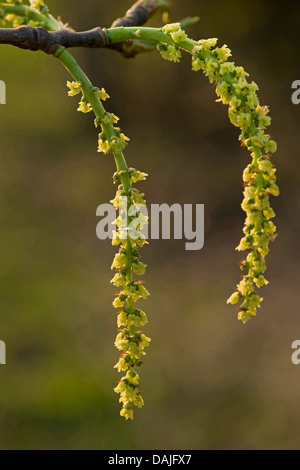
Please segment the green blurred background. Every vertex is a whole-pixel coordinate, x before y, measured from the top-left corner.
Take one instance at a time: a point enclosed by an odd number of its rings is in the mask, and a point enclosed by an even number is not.
[[[145,283],[153,295],[144,305],[151,321],[144,332],[153,338],[141,374],[145,408],[137,411],[134,422],[125,422],[119,415],[118,397],[112,390],[120,376],[113,368],[118,356],[114,346],[116,316],[111,304],[114,290],[110,285],[110,266],[115,250],[109,242],[96,239],[96,206],[113,198],[115,189],[110,178],[115,169],[112,158],[97,154],[97,134],[91,117],[76,112],[76,98],[68,98],[65,84],[69,76],[58,62],[46,55],[1,46],[1,79],[7,84],[7,105],[0,107],[0,293],[1,299],[0,338],[7,344],[7,366],[0,366],[0,449],[300,449],[300,368],[291,363],[291,343],[300,337],[300,312],[299,301],[300,249],[299,138],[300,108],[291,103],[291,83],[300,78],[298,45],[300,5],[295,2],[252,1],[230,0],[174,1],[172,16],[174,21],[190,15],[200,15],[201,21],[188,32],[196,38],[218,37],[220,44],[228,43],[237,64],[243,65],[260,87],[260,102],[270,105],[273,122],[271,132],[280,145],[274,160],[278,167],[281,197],[272,201],[277,214],[278,237],[269,254],[267,279],[271,282],[263,291],[264,301],[258,316],[245,326],[237,321],[235,307],[226,305],[226,300],[240,277],[238,263],[241,257],[234,249],[240,240],[243,223],[241,174],[250,157],[238,144],[238,132],[228,121],[226,107],[215,103],[214,88],[202,74],[191,72],[189,56],[176,65],[165,62],[155,53],[126,60],[113,51],[77,50],[73,53],[95,84],[106,89],[112,97],[106,107],[121,117],[120,126],[132,138],[126,154],[129,164],[149,173],[149,179],[140,186],[146,194],[148,203],[205,204],[205,248],[197,252],[184,251],[184,241],[153,241],[143,251],[143,259],[149,266]],[[61,2],[49,0],[50,11],[78,30],[108,25],[131,5],[131,0],[76,0]]]

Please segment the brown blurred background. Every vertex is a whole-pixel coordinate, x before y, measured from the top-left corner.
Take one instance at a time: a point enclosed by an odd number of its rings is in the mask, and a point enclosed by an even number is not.
[[[227,306],[225,301],[240,278],[238,263],[241,257],[234,249],[240,240],[243,223],[241,174],[249,159],[248,153],[239,146],[237,130],[228,121],[226,107],[215,103],[215,89],[202,74],[191,72],[189,56],[176,65],[164,62],[156,52],[128,61],[112,51],[76,50],[74,54],[96,86],[104,86],[111,96],[106,108],[121,117],[120,126],[132,138],[126,154],[129,164],[149,173],[149,179],[140,186],[146,194],[148,203],[205,204],[205,248],[197,253],[184,251],[184,241],[153,241],[143,251],[143,259],[149,266],[145,282],[152,295],[143,305],[151,320],[144,332],[153,338],[141,373],[145,407],[137,412],[134,422],[125,422],[119,415],[118,397],[112,390],[120,376],[113,368],[118,356],[114,346],[116,316],[111,304],[114,290],[110,285],[110,264],[116,249],[96,238],[96,206],[113,198],[115,188],[110,180],[115,167],[111,158],[97,154],[97,134],[91,117],[76,112],[77,98],[68,98],[65,84],[69,76],[57,61],[43,54],[17,50],[9,46],[1,46],[1,79],[7,84],[7,104],[0,107],[0,287],[1,299],[0,338],[7,344],[7,366],[0,366],[0,447],[7,449],[300,449],[300,368],[291,363],[291,342],[300,338],[299,265],[300,198],[299,187],[299,140],[300,108],[291,103],[291,83],[300,78],[299,39],[300,6],[295,2],[278,3],[269,1],[213,0],[174,2],[171,19],[175,21],[190,15],[199,15],[202,21],[188,31],[193,38],[217,37],[232,49],[234,61],[245,68],[259,85],[261,104],[270,104],[273,121],[271,132],[280,145],[274,160],[278,167],[281,197],[273,200],[280,235],[271,248],[267,274],[270,284],[262,290],[265,299],[258,316],[245,326],[237,321],[235,307]],[[49,0],[51,12],[79,30],[108,25],[131,5],[132,1],[76,0],[61,2]]]

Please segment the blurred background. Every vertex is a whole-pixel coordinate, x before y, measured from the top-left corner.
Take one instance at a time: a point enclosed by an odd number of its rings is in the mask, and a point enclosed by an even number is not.
[[[108,242],[96,238],[96,207],[113,199],[115,190],[111,178],[115,168],[112,158],[97,153],[97,135],[92,116],[76,112],[77,100],[67,96],[66,80],[70,77],[57,61],[47,55],[1,46],[1,79],[7,84],[7,104],[0,107],[0,294],[1,298],[0,337],[7,344],[7,366],[0,366],[0,449],[300,449],[300,368],[291,363],[292,342],[300,338],[299,278],[300,274],[300,202],[299,143],[300,107],[291,103],[291,83],[300,78],[298,41],[300,5],[295,2],[278,3],[264,0],[228,0],[174,1],[172,21],[195,14],[201,16],[201,22],[188,30],[195,39],[216,37],[232,49],[234,61],[245,68],[259,85],[261,103],[271,105],[272,133],[280,147],[273,160],[277,164],[281,196],[272,200],[280,236],[271,247],[267,274],[270,284],[261,290],[264,301],[257,317],[244,326],[238,322],[236,308],[225,304],[240,277],[238,264],[242,256],[234,250],[241,237],[244,215],[240,207],[242,196],[242,171],[249,161],[249,155],[238,143],[239,131],[228,122],[226,107],[215,103],[215,89],[202,74],[192,72],[188,55],[178,64],[169,64],[154,53],[127,60],[110,50],[75,50],[74,54],[95,85],[105,88],[111,97],[106,107],[121,118],[120,125],[131,141],[126,153],[128,164],[149,173],[149,179],[138,186],[146,193],[148,203],[205,204],[205,247],[199,252],[184,251],[184,241],[152,241],[143,251],[143,261],[149,265],[145,282],[152,295],[143,305],[151,321],[144,331],[152,340],[141,374],[145,408],[137,410],[134,422],[125,422],[119,415],[118,397],[112,390],[120,376],[113,367],[119,355],[113,344],[116,332],[116,315],[111,303],[114,295],[110,267],[115,250]],[[61,2],[49,0],[50,11],[78,30],[109,25],[132,4],[132,0],[76,0]]]

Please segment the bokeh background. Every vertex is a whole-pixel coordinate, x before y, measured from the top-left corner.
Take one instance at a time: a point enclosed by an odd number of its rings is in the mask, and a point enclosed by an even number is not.
[[[69,76],[58,62],[46,55],[1,46],[0,78],[7,84],[7,104],[0,107],[0,296],[1,300],[0,337],[7,345],[7,366],[0,366],[0,448],[8,449],[300,449],[300,367],[291,363],[291,343],[300,337],[299,279],[300,273],[299,235],[300,231],[299,154],[300,108],[291,103],[291,82],[300,78],[298,45],[300,5],[294,2],[249,1],[233,0],[174,1],[172,16],[174,21],[190,15],[200,15],[201,21],[188,32],[195,38],[218,37],[220,44],[228,43],[237,64],[243,65],[259,85],[261,103],[270,105],[273,122],[271,132],[280,145],[274,160],[277,165],[282,197],[273,200],[280,235],[272,247],[268,260],[269,286],[263,289],[264,302],[258,316],[245,326],[238,322],[235,307],[226,305],[226,300],[240,277],[238,263],[241,257],[235,250],[241,236],[244,215],[240,207],[242,196],[241,174],[249,159],[248,153],[239,146],[237,130],[228,121],[226,107],[215,103],[215,89],[202,74],[191,72],[189,56],[176,65],[165,62],[155,53],[127,60],[112,51],[76,50],[74,54],[95,84],[106,89],[112,97],[106,107],[121,118],[121,128],[132,138],[126,154],[129,164],[149,173],[149,179],[139,186],[146,192],[148,203],[205,204],[205,248],[197,252],[185,252],[184,241],[152,241],[143,251],[143,259],[149,266],[145,283],[153,295],[143,306],[151,319],[144,332],[153,338],[141,375],[146,406],[137,412],[134,422],[125,422],[119,415],[118,397],[112,390],[120,376],[113,368],[118,356],[114,346],[116,316],[111,304],[114,290],[110,285],[110,266],[115,250],[109,242],[96,239],[96,206],[112,199],[115,190],[111,178],[114,168],[112,158],[97,154],[97,136],[92,117],[76,113],[77,101],[68,97],[65,84]],[[131,5],[131,0],[75,0],[62,2],[48,0],[52,13],[79,30],[108,25]]]

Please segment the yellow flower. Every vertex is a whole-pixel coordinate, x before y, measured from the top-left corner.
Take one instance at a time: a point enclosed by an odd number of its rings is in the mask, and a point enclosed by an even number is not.
[[[88,102],[83,98],[80,102],[77,110],[83,113],[88,113],[92,111],[92,107],[90,103]]]
[[[241,297],[239,293],[237,292],[236,292],[232,294],[227,301],[227,304],[231,304],[233,305],[238,303]]]
[[[67,85],[69,89],[68,94],[68,96],[74,96],[81,93],[81,83],[77,82],[73,82],[67,81]]]
[[[133,408],[122,408],[120,412],[120,415],[126,419],[126,420],[130,419],[133,420],[134,415]]]

